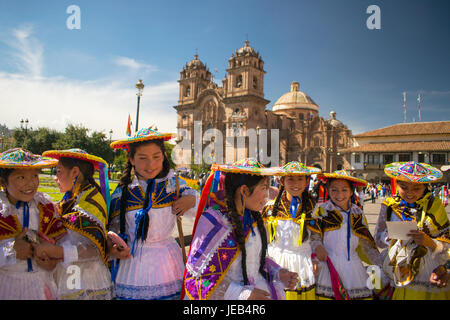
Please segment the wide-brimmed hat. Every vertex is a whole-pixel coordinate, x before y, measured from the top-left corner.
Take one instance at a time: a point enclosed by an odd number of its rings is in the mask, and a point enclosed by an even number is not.
[[[110,146],[115,149],[124,149],[128,150],[128,145],[133,143],[160,139],[164,141],[170,140],[177,135],[170,133],[160,133],[150,127],[148,128],[144,128],[136,132],[134,136],[112,142]]]
[[[31,153],[30,151],[19,148],[15,148],[5,151],[0,154],[0,168],[19,169],[39,169],[53,167],[57,165],[58,161],[52,158],[47,157]]]
[[[100,187],[102,195],[105,200],[107,206],[107,210],[109,210],[110,200],[110,191],[108,173],[108,164],[103,158],[90,154],[83,150],[78,148],[73,149],[61,150],[52,150],[46,151],[42,154],[52,158],[53,158],[57,161],[62,158],[68,158],[85,161],[91,163],[95,169],[99,171],[99,175]]]
[[[327,181],[331,179],[342,179],[347,180],[353,183],[357,186],[365,186],[369,183],[366,180],[354,177],[350,175],[344,170],[338,170],[331,173],[322,173],[318,175],[318,179],[319,178],[326,182]]]
[[[225,165],[213,164],[210,171],[219,171],[229,173],[245,174],[256,175],[272,175],[272,171],[271,168],[266,168],[255,159],[253,158],[247,158],[237,161],[230,165]]]
[[[272,173],[272,175],[279,176],[309,176],[315,174],[320,174],[322,171],[318,168],[304,165],[304,164],[297,161],[287,162],[284,166],[282,166],[274,168],[269,168]]]
[[[43,156],[50,157],[55,159],[66,158],[70,158],[89,162],[94,165],[94,168],[97,169],[99,168],[99,164],[101,163],[108,166],[107,162],[103,158],[90,154],[83,150],[78,148],[73,149],[61,150],[51,150],[43,152]]]
[[[443,177],[442,172],[438,169],[428,164],[424,163],[419,163],[412,161],[407,162],[396,162],[386,165],[384,169],[385,174],[394,179],[401,181],[426,184],[424,183],[431,183],[440,181]]]

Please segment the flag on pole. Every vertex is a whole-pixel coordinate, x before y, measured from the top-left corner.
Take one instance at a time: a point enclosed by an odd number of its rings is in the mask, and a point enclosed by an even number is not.
[[[129,114],[127,126],[126,133],[127,136],[131,136],[131,119],[130,114]]]

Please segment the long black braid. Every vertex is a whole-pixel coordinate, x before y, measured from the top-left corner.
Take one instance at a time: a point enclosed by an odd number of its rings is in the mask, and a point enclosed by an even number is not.
[[[244,232],[239,213],[237,211],[234,199],[235,194],[237,190],[241,185],[246,185],[253,193],[254,188],[264,177],[260,176],[240,174],[227,173],[225,177],[225,197],[227,205],[229,217],[230,217],[233,227],[234,236],[239,246],[242,257],[242,264],[241,264],[244,283],[245,285],[249,284],[248,279],[246,263],[246,253]],[[257,223],[258,230],[260,234],[262,247],[260,258],[260,263],[259,272],[266,279],[268,279],[268,275],[264,270],[266,254],[267,254],[267,235],[262,218],[259,212],[251,211],[252,217]]]

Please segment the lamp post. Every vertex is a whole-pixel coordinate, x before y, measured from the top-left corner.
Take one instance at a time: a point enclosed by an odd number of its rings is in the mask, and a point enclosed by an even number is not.
[[[136,123],[136,127],[135,132],[139,131],[138,130],[139,111],[140,103],[140,97],[142,96],[143,88],[144,90],[144,85],[141,80],[140,79],[136,85],[137,90],[138,88],[137,97],[137,106]]]
[[[259,156],[260,151],[259,146],[259,135],[260,131],[259,124],[256,128],[257,140],[257,159],[258,163],[260,161]]]
[[[21,123],[21,127],[22,129],[24,128],[25,130],[25,134],[27,134],[27,132],[29,120],[27,119],[24,121],[22,118],[20,122]],[[25,122],[25,128],[23,126]]]

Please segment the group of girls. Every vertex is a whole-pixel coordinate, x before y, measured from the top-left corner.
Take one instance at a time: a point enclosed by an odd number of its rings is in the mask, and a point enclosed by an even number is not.
[[[431,195],[428,184],[442,179],[442,172],[428,165],[414,162],[389,164],[384,172],[396,182],[397,193],[383,202],[374,235],[370,231],[354,189],[367,185],[366,181],[349,175],[343,170],[328,174],[294,161],[282,167],[266,168],[253,159],[244,159],[231,165],[213,165],[200,197],[171,171],[164,143],[174,136],[146,128],[127,138],[113,142],[110,147],[127,150],[127,164],[116,190],[110,196],[106,161],[78,149],[46,151],[40,156],[18,148],[0,153],[0,299],[194,299],[255,300],[276,299],[299,300],[328,299],[369,299],[383,294],[395,299],[450,299],[450,291],[447,285],[449,250],[449,220],[440,199]],[[196,213],[189,253],[185,262],[180,247],[172,235],[173,230],[182,215],[192,216]],[[47,195],[38,191],[40,168],[56,167],[55,180],[64,197],[57,204]],[[407,240],[389,239],[388,221],[415,221],[418,228],[409,232]],[[311,175],[317,175],[326,186],[327,200],[316,204],[308,191]],[[270,176],[279,176],[280,187],[275,198],[268,200]],[[366,266],[378,267],[379,287],[375,288]],[[99,174],[100,186],[93,177],[96,170]]]
[[[189,211],[194,212],[198,201],[197,191],[187,187],[185,182],[174,175],[167,158],[164,141],[172,138],[172,134],[161,134],[149,128],[138,131],[134,136],[111,143],[113,148],[127,149],[127,165],[117,189],[110,195],[106,161],[100,158],[89,154],[79,149],[45,151],[42,156],[19,148],[8,150],[0,154],[0,261],[0,299],[40,299],[180,299],[184,266],[182,252],[171,232],[178,218]],[[39,169],[57,166],[54,179],[64,196],[60,202],[54,203],[48,195],[37,191],[39,186]],[[94,178],[94,173],[98,170],[100,186]]]
[[[442,173],[437,169],[426,164],[411,162],[386,165],[385,173],[398,183],[395,196],[387,198],[382,205],[374,236],[370,232],[361,204],[365,199],[358,199],[356,189],[368,185],[365,180],[353,177],[343,170],[330,173],[321,173],[318,169],[306,166],[298,162],[291,162],[280,168],[265,168],[255,160],[246,159],[230,165],[215,165],[202,191],[193,232],[193,236],[184,276],[182,297],[196,300],[209,299],[277,299],[300,300],[333,299],[340,300],[363,299],[450,299],[450,291],[447,285],[449,252],[449,221],[441,201],[430,194],[429,183],[442,180]],[[413,221],[417,227],[409,231],[407,239],[390,239],[386,221]],[[314,173],[325,183],[327,198],[316,204],[308,192],[309,180]],[[269,176],[279,176],[281,181],[278,195],[264,204],[269,192]]]

